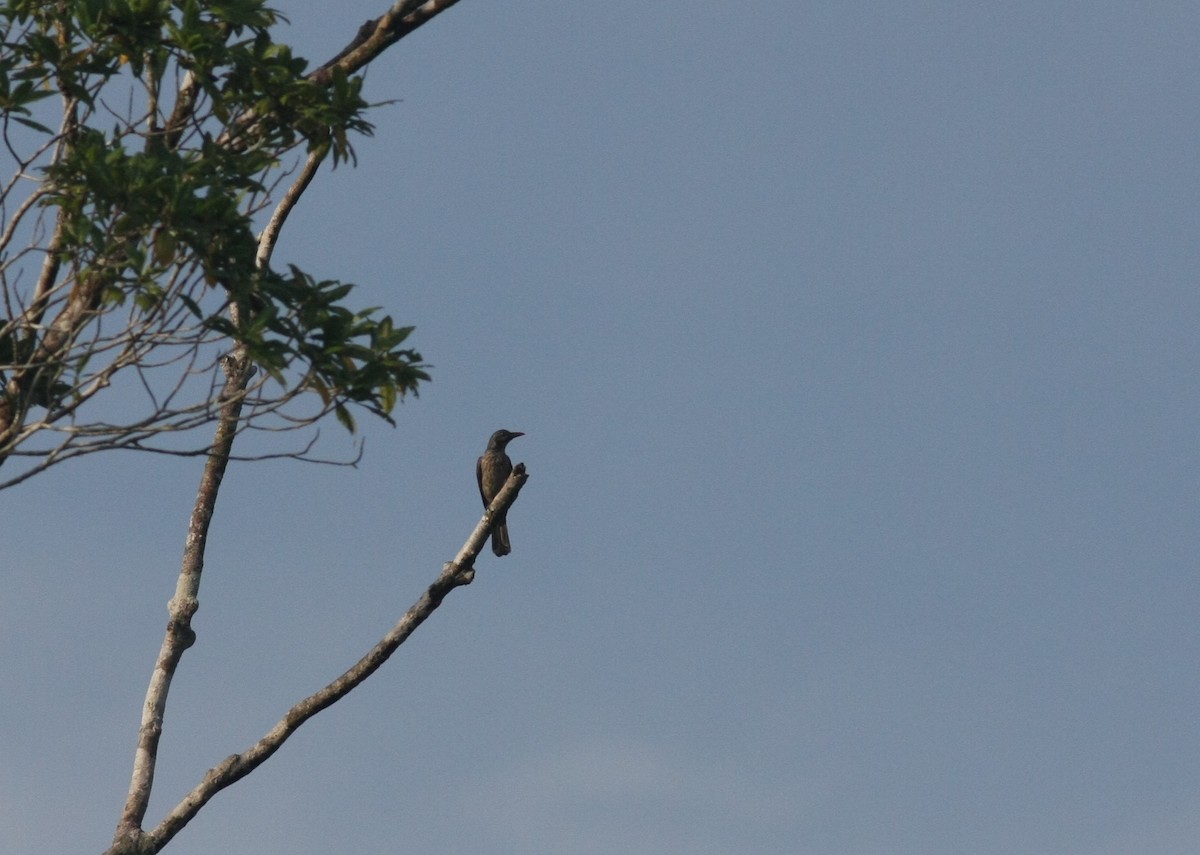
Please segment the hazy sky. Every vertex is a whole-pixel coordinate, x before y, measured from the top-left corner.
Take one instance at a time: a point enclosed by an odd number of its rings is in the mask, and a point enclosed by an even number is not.
[[[385,306],[433,366],[433,382],[399,409],[396,430],[362,418],[367,453],[357,471],[280,462],[232,466],[215,517],[193,647],[184,658],[170,697],[151,826],[219,760],[255,742],[293,703],[339,675],[382,635],[459,548],[480,514],[473,462],[496,427],[526,431],[509,449],[532,475],[510,517],[513,555],[493,558],[361,689],[309,723],[263,768],[215,798],[167,850],[175,855],[391,855],[395,853],[1069,855],[1191,855],[1200,839],[1199,269],[1200,7],[1191,2],[757,2],[564,3],[463,1],[370,68],[377,134],[358,143],[359,168],[324,172],[292,219],[274,262],[360,283],[359,304]],[[174,586],[200,463],[124,454],[64,465],[0,496],[0,847],[6,852],[98,852],[108,845],[125,795],[141,706]],[[315,62],[328,58],[386,2],[278,2],[293,23],[279,34]],[[351,441],[331,422],[321,450],[346,455]]]

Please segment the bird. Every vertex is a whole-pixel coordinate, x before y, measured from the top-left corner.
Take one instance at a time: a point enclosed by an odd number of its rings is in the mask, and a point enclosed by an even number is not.
[[[511,461],[505,451],[507,443],[525,433],[499,429],[491,435],[484,453],[477,461],[476,472],[478,485],[485,509],[490,505],[505,483],[513,469]],[[495,556],[506,556],[512,551],[506,521],[506,513],[501,513],[496,518],[491,537],[492,548]]]

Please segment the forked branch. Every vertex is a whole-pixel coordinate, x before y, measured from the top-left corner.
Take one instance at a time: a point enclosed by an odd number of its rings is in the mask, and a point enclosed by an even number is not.
[[[227,378],[222,394],[223,406],[212,450],[207,459],[190,522],[176,591],[168,605],[169,618],[166,632],[144,703],[129,792],[110,852],[142,853],[141,825],[150,799],[169,688],[183,654],[196,640],[191,620],[199,605],[198,595],[209,528],[240,416],[245,387],[253,368],[232,355],[222,361]]]
[[[474,562],[486,543],[496,519],[511,507],[528,478],[525,465],[519,463],[453,560],[445,564],[437,578],[374,647],[347,671],[315,693],[295,704],[271,730],[244,752],[230,756],[209,771],[198,785],[151,831],[144,832],[132,825],[120,830],[114,844],[104,855],[151,855],[160,851],[200,810],[216,794],[252,772],[272,755],[308,720],[344,697],[377,670],[441,604],[447,594],[455,588],[472,583],[475,576]],[[194,637],[190,635],[184,641],[189,645]]]

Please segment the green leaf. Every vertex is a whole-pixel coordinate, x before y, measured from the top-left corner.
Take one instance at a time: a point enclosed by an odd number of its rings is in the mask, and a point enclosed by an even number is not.
[[[35,121],[14,114],[10,117],[15,121],[32,129],[47,134],[54,134],[53,130]]]
[[[335,414],[339,422],[353,435],[356,431],[356,426],[354,418],[346,407],[342,404],[338,404],[335,408]]]

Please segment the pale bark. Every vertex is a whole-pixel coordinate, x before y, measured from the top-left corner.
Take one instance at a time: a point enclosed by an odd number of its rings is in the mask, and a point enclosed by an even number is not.
[[[446,563],[437,578],[384,636],[346,672],[316,692],[292,706],[269,732],[245,751],[230,756],[208,771],[198,785],[179,802],[153,830],[143,832],[139,827],[149,796],[154,757],[162,727],[162,712],[170,679],[183,651],[196,640],[189,621],[196,609],[200,566],[184,564],[176,596],[171,602],[172,618],[146,702],[133,786],[114,844],[104,855],[151,855],[160,851],[203,807],[213,796],[252,772],[278,750],[306,721],[338,701],[378,670],[409,636],[435,611],[452,589],[472,583],[475,576],[474,562],[485,545],[495,520],[512,507],[528,477],[524,463],[519,463],[452,561]],[[198,501],[188,544],[202,547],[212,506]],[[210,483],[206,471],[206,482],[211,484],[213,497],[221,477],[216,474]],[[138,779],[139,766],[149,766],[149,775]],[[180,626],[175,627],[177,612]]]

